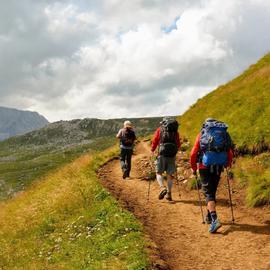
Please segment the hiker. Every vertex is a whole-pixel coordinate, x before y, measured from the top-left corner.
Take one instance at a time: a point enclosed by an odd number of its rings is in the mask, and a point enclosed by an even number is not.
[[[116,136],[120,141],[120,147],[121,151],[120,156],[120,161],[121,167],[123,174],[123,179],[130,177],[131,165],[131,160],[133,152],[134,142],[136,138],[135,132],[130,121],[125,121],[122,129],[120,129]]]
[[[167,193],[166,199],[172,202],[172,190],[174,174],[176,171],[176,155],[180,146],[180,140],[178,130],[178,123],[175,119],[171,118],[165,117],[161,123],[160,127],[156,131],[152,142],[151,149],[152,155],[154,158],[156,148],[158,147],[158,154],[156,162],[156,178],[158,183],[160,187],[160,192],[158,197],[161,201]],[[167,180],[167,187],[164,186],[163,181],[163,173],[166,172]]]
[[[192,170],[197,179],[197,169],[199,171],[202,188],[206,201],[207,207],[207,214],[205,218],[206,223],[210,225],[209,230],[210,234],[215,232],[222,226],[217,216],[216,207],[216,193],[222,171],[224,171],[224,167],[231,167],[233,155],[232,148],[232,142],[229,134],[227,131],[228,125],[212,118],[207,118],[202,126],[201,132],[197,136],[196,141],[191,151],[190,160]]]

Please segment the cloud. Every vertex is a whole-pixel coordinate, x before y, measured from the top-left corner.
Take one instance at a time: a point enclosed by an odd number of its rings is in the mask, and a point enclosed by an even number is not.
[[[87,117],[111,118],[118,117],[151,116],[182,113],[198,98],[242,72],[247,66],[255,62],[269,50],[270,36],[266,34],[270,26],[269,12],[270,8],[269,1],[258,0],[218,1],[214,0],[172,1],[147,0],[121,1],[117,0],[91,1],[82,0],[74,1],[41,1],[27,0],[22,2],[12,1],[5,2],[0,11],[0,67],[1,81],[0,88],[1,100],[0,105],[35,110],[43,114],[51,121]]]

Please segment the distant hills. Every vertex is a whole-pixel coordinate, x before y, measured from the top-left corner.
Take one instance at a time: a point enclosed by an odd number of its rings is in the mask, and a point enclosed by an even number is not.
[[[10,145],[14,145],[19,147],[20,145],[27,146],[35,145],[36,146],[50,146],[55,145],[55,147],[63,146],[68,147],[69,145],[84,144],[90,143],[97,138],[107,137],[111,137],[115,138],[117,132],[123,126],[123,122],[127,119],[113,119],[105,120],[89,118],[78,119],[67,121],[60,121],[49,124],[42,128],[17,137],[11,138],[6,142]],[[128,118],[133,124],[138,135],[145,135],[153,133],[158,126],[162,118],[160,117],[155,117],[151,118]]]
[[[226,122],[229,126],[229,131],[237,148],[244,152],[257,153],[265,151],[270,149],[270,53],[269,53],[255,64],[251,66],[241,75],[228,83],[217,88],[217,89],[196,102],[190,109],[179,118],[181,123],[180,130],[190,141],[193,145],[196,136],[199,131],[204,120],[209,117],[213,117]]]
[[[24,134],[33,130],[35,130],[43,127],[49,123],[46,118],[36,112],[26,111],[3,107],[0,107],[0,141],[16,135]]]
[[[85,119],[79,119],[68,121],[60,121],[49,124],[42,128],[19,136],[15,136],[0,142],[0,200],[12,197],[17,192],[26,188],[35,180],[45,175],[49,172],[61,166],[70,162],[81,155],[92,152],[101,151],[117,143],[116,134],[123,125],[124,119],[118,119],[104,120],[87,118]],[[159,124],[161,117],[154,118],[143,118],[129,119],[134,125],[138,135],[145,135],[152,134]]]

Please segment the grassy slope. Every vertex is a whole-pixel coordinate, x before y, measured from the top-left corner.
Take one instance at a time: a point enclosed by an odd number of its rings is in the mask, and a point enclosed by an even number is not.
[[[181,131],[191,142],[195,141],[196,134],[200,129],[203,122],[207,117],[213,117],[224,121],[229,124],[229,130],[235,144],[239,147],[247,146],[251,148],[255,145],[259,144],[263,139],[270,144],[270,84],[270,54],[268,54],[256,64],[252,66],[240,76],[223,86],[221,86],[200,100],[195,104],[179,119],[181,123]]]
[[[96,178],[95,170],[107,159],[115,154],[115,150],[111,150],[102,155],[93,157],[86,155],[58,170],[49,174],[43,181],[37,182],[24,192],[12,199],[1,203],[0,208],[0,269],[99,269],[147,269],[147,261],[144,249],[144,242],[142,238],[141,227],[129,213],[120,209],[116,201],[101,187]]]
[[[114,143],[117,131],[122,127],[124,119],[112,119],[108,120],[90,119],[77,119],[69,121],[61,121],[50,124],[41,129],[33,131],[24,135],[13,137],[5,141],[0,142],[0,200],[6,199],[11,197],[17,192],[26,188],[36,179],[46,175],[50,171],[70,162],[82,154],[89,151],[103,150]],[[154,131],[161,119],[160,117],[155,117],[151,118],[135,118],[130,120],[135,124],[137,134],[141,135],[148,134]]]
[[[22,136],[20,137],[14,138],[0,143],[0,200],[12,197],[17,191],[23,190],[26,188],[35,180],[46,175],[50,171],[70,162],[84,153],[89,151],[94,152],[98,150],[103,150],[110,146],[115,142],[115,138],[96,138],[91,143],[85,144],[75,144],[68,147],[62,147],[58,145],[47,146],[29,145],[24,144],[20,145],[18,142]]]
[[[200,100],[195,104],[179,119],[181,123],[180,130],[183,135],[193,144],[204,120],[209,117],[213,117],[222,120],[229,124],[229,131],[235,144],[240,150],[249,149],[247,152],[251,153],[261,145],[262,141],[269,146],[270,144],[270,52],[256,64],[252,66],[240,76],[223,86],[221,86]],[[270,153],[263,153],[255,157],[249,156],[243,157],[237,160],[234,169],[236,177],[240,186],[246,188],[246,201],[249,206],[256,206],[268,203],[270,202],[270,164],[266,161],[270,159]]]

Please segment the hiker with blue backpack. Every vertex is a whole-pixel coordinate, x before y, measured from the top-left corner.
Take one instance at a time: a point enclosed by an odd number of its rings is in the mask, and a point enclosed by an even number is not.
[[[232,141],[228,132],[227,133],[228,126],[226,123],[210,118],[205,120],[200,133],[197,136],[196,141],[191,152],[190,161],[193,172],[197,180],[197,170],[199,170],[200,178],[203,192],[205,196],[207,207],[207,214],[204,220],[210,225],[209,230],[210,233],[214,233],[222,226],[217,216],[216,207],[216,193],[221,175],[225,168],[231,167],[233,155],[232,147],[233,147]]]
[[[174,175],[176,171],[176,155],[180,146],[180,139],[178,131],[178,123],[174,118],[165,117],[161,123],[160,127],[156,131],[154,137],[152,141],[151,149],[152,155],[154,158],[156,149],[158,146],[158,154],[156,162],[156,178],[158,183],[160,187],[160,192],[158,197],[161,201],[166,195],[166,200],[172,201],[172,191],[173,181]],[[167,182],[167,187],[164,186],[164,182],[163,173],[166,172]]]
[[[120,161],[121,167],[123,174],[123,179],[128,178],[130,177],[131,165],[131,161],[133,152],[134,144],[136,137],[135,132],[130,121],[125,121],[122,129],[120,129],[116,136],[120,141],[120,151],[121,149],[120,156]]]

